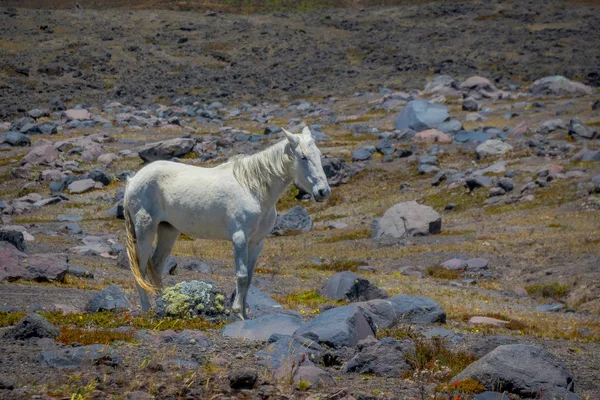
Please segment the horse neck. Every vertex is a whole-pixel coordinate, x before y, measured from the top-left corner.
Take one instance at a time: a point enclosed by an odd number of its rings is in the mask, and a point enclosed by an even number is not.
[[[291,152],[287,139],[282,142],[278,143],[264,151],[272,151],[277,152],[277,159],[282,160],[284,175],[274,174],[272,175],[268,187],[268,192],[264,198],[264,201],[269,205],[274,206],[288,187],[294,181],[294,174],[295,162],[292,160],[286,160],[285,155]]]

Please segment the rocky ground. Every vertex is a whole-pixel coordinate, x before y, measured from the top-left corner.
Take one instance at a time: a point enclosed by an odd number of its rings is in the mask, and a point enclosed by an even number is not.
[[[521,2],[519,13],[493,2],[320,12],[317,20],[310,14],[211,17],[174,12],[58,11],[19,10],[3,14],[2,47],[13,46],[13,62],[31,73],[2,73],[0,135],[0,398],[130,398],[280,398],[363,399],[486,398],[479,391],[505,392],[507,398],[594,399],[599,396],[600,285],[598,266],[600,258],[600,101],[594,69],[593,46],[593,8],[556,2],[536,13]],[[163,159],[203,166],[217,165],[236,154],[257,152],[281,139],[281,126],[297,133],[308,125],[324,156],[323,164],[333,192],[325,203],[314,203],[292,187],[278,203],[280,218],[258,264],[250,296],[251,320],[239,322],[227,312],[235,278],[230,244],[180,237],[163,273],[168,285],[154,312],[142,315],[123,251],[124,237],[121,202],[126,179],[150,160]],[[472,49],[441,41],[463,56],[439,70],[432,70],[425,46],[413,72],[371,62],[367,54],[344,64],[336,49],[379,34],[384,16],[404,16],[403,32],[440,32],[483,23],[488,27],[476,40],[494,40],[494,47],[475,46],[504,60],[514,49],[514,62],[494,73],[471,76]],[[213,81],[224,69],[214,69],[201,94],[182,91],[184,77],[166,72],[170,62],[151,61],[144,55],[157,54],[163,40],[195,35],[181,42],[182,70],[205,59],[188,59],[186,43],[214,43],[211,33],[224,29],[219,40],[237,30],[275,59],[275,47],[298,43],[295,69],[310,64],[317,70],[338,60],[340,71],[357,70],[357,74],[325,75],[259,67],[248,44],[218,49],[232,56],[225,71],[246,70],[256,84],[241,91],[234,80]],[[142,52],[137,62],[114,62],[117,87],[92,87],[104,64],[92,56],[87,69],[75,62],[70,72],[25,84],[40,73],[32,48],[15,46],[21,40],[47,40],[48,54],[70,42],[60,35],[81,31],[71,56],[84,58],[84,50],[140,41],[139,50],[110,51],[115,55]],[[343,39],[322,43],[324,54],[308,52],[310,39],[289,39],[298,35],[322,39],[317,28],[291,32],[287,24],[326,24]],[[280,89],[261,84],[260,76],[271,76],[277,86],[295,73],[299,83],[283,97]],[[104,43],[91,37],[108,35],[112,23],[123,27]],[[419,23],[426,12],[439,14],[432,26]],[[535,44],[543,57],[562,57],[549,64],[532,55]],[[36,19],[61,22],[50,33]],[[69,57],[57,57],[58,71],[68,71]],[[158,42],[140,39],[151,26]],[[517,32],[528,32],[531,42],[518,40]],[[394,46],[415,45],[393,39]],[[152,89],[141,82],[162,82]],[[180,29],[192,20],[194,29]],[[232,95],[221,97],[216,88]]]

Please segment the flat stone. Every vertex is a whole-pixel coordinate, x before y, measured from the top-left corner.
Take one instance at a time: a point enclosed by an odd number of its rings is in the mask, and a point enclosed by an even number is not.
[[[68,189],[70,193],[75,194],[79,194],[84,193],[91,190],[95,188],[96,182],[92,179],[85,179],[81,180],[75,181],[68,185]]]
[[[276,333],[284,335],[291,335],[300,328],[303,324],[302,320],[296,316],[285,314],[273,314],[269,315],[265,315],[256,319],[238,321],[224,327],[221,332],[224,336],[238,338],[243,338],[251,340],[267,340],[272,334]]]
[[[474,316],[469,319],[468,323],[474,325],[482,324],[485,325],[490,325],[500,327],[505,327],[508,323],[508,321],[499,320],[494,318],[479,316]]]
[[[122,359],[115,350],[108,346],[100,344],[93,344],[95,345],[83,346],[53,351],[45,351],[41,353],[40,358],[41,363],[51,367],[62,369],[72,369],[81,368],[82,366],[99,365],[117,366],[122,364]]]

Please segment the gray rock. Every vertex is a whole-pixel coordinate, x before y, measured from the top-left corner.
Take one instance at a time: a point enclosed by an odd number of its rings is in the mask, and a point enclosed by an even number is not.
[[[290,232],[305,231],[307,232],[312,230],[313,224],[312,219],[306,210],[300,206],[296,206],[286,212],[278,215],[274,226],[272,234],[277,235],[283,235]]]
[[[378,142],[375,146],[378,152],[384,155],[390,155],[394,153],[396,149],[394,145],[390,143],[388,139],[382,139],[382,140]]]
[[[307,322],[294,333],[294,336],[314,340],[318,343],[335,349],[343,347],[355,347],[359,341],[369,336],[375,337],[375,329],[365,317],[360,308],[355,305],[348,305],[330,309],[320,314],[312,320]]]
[[[12,122],[11,125],[10,130],[13,131],[20,131],[25,125],[30,124],[34,124],[35,120],[31,117],[23,117]]]
[[[449,112],[448,108],[442,105],[433,103],[423,100],[416,100],[408,103],[402,110],[395,120],[395,130],[403,130],[409,128],[419,132],[428,129],[435,128],[443,122],[449,117]]]
[[[33,313],[29,313],[22,318],[17,324],[4,332],[3,338],[17,340],[26,340],[32,338],[56,338],[60,333],[60,329],[50,322],[38,314]]]
[[[588,95],[593,93],[593,89],[587,85],[577,82],[572,81],[562,76],[549,76],[537,80],[531,85],[530,90],[533,95],[544,95],[567,96],[573,96]]]
[[[343,369],[344,372],[354,372],[364,374],[371,374],[381,376],[397,377],[411,370],[411,366],[407,362],[407,354],[414,354],[414,343],[411,341],[406,341],[400,342],[389,338],[378,341],[373,338],[368,338],[359,342],[358,346],[360,351],[350,360],[346,363]]]
[[[419,164],[417,170],[419,174],[423,175],[435,173],[437,173],[441,170],[439,168],[433,165],[427,164]]]
[[[454,140],[458,143],[466,143],[483,142],[492,139],[492,135],[484,132],[470,131],[460,130],[456,135]]]
[[[324,370],[313,365],[302,365],[293,371],[293,384],[298,385],[300,381],[308,384],[308,389],[314,389],[323,388],[335,385],[335,382],[328,372]]]
[[[491,81],[485,78],[478,76],[474,76],[469,78],[463,82],[459,85],[459,89],[462,91],[464,96],[469,96],[478,99],[484,98],[489,99],[498,99],[502,97],[503,93],[494,86]]]
[[[492,186],[493,184],[492,179],[486,176],[474,176],[476,177],[471,177],[467,178],[465,182],[465,186],[471,191],[475,190],[475,189],[483,187],[487,188]]]
[[[542,392],[550,396],[554,393],[560,393],[566,390],[574,391],[574,384],[573,377],[562,362],[557,359],[541,347],[522,344],[501,345],[477,361],[470,365],[458,375],[451,380],[457,382],[470,378],[476,380],[489,390],[500,388],[505,391],[527,398],[535,399]]]
[[[75,181],[68,185],[69,194],[70,193],[75,194],[79,194],[84,193],[91,190],[95,187],[96,183],[94,180],[90,179],[82,179],[84,180],[79,180]]]
[[[446,320],[446,313],[437,302],[425,297],[419,296],[401,295],[397,295],[386,300],[392,303],[394,311],[399,319],[399,322],[413,324],[444,323]]]
[[[365,146],[363,146],[356,149],[352,154],[352,160],[355,161],[364,161],[369,159],[376,153],[376,149],[375,146],[369,145]]]
[[[484,142],[478,145],[476,149],[476,153],[479,158],[484,158],[490,156],[495,156],[502,155],[513,149],[512,146],[500,140],[495,139],[491,139]]]
[[[381,299],[389,297],[386,292],[372,284],[367,280],[350,271],[345,271],[336,274],[329,278],[319,291],[322,296],[335,301],[344,300],[351,301],[365,301],[375,299]]]
[[[466,261],[467,265],[467,270],[472,271],[476,271],[483,270],[488,268],[489,262],[487,259],[481,258],[474,258]]]
[[[559,129],[566,129],[567,125],[560,119],[552,119],[554,120],[550,120],[546,121],[540,125],[539,130],[538,128],[539,133],[545,135],[550,133]]]
[[[62,225],[59,229],[59,231],[66,233],[75,235],[83,233],[83,231],[79,224],[75,223],[69,223]]]
[[[596,130],[586,125],[578,118],[574,118],[570,120],[569,125],[568,134],[575,138],[586,139],[590,140],[600,136]]]
[[[544,312],[550,312],[559,311],[563,309],[564,309],[565,305],[560,303],[554,303],[556,304],[542,305],[538,306],[534,309],[537,311]]]
[[[256,318],[265,315],[282,313],[287,311],[279,303],[253,285],[250,285],[247,295],[247,300],[246,298],[247,305],[251,312],[251,315]]]
[[[447,121],[442,123],[438,125],[436,129],[444,133],[449,134],[455,134],[464,129],[461,123],[457,120],[452,119],[452,120]]]
[[[19,251],[24,252],[26,251],[24,236],[22,232],[12,229],[0,228],[0,241],[6,242],[11,244],[16,247]]]
[[[94,274],[90,271],[84,268],[77,266],[69,266],[67,273],[70,275],[82,278],[90,279],[94,279]]]
[[[478,103],[474,98],[469,97],[465,99],[464,98],[462,105],[462,109],[466,111],[473,112],[474,112],[478,111],[480,107]]]
[[[199,260],[192,260],[183,264],[183,268],[186,269],[196,272],[202,273],[205,274],[212,274],[213,272],[213,268],[209,265],[206,263]]]
[[[248,389],[253,389],[257,385],[258,381],[258,372],[256,369],[247,367],[239,370],[233,371],[229,374],[229,379],[230,387],[235,390]]]
[[[460,343],[463,339],[461,335],[454,332],[448,329],[444,328],[434,328],[424,332],[423,334],[425,338],[430,339],[437,338],[454,343]]]
[[[460,258],[453,258],[448,260],[441,263],[440,266],[445,269],[458,271],[465,270],[467,266],[467,262],[464,260]]]
[[[131,310],[130,304],[126,297],[118,286],[113,284],[94,295],[88,303],[85,311],[93,313],[105,311]]]
[[[290,365],[294,362],[299,363],[303,358],[304,353],[309,360],[315,360],[319,359],[325,350],[317,343],[311,340],[307,340],[302,337],[294,337],[289,335],[273,334],[268,341],[268,346],[264,349],[259,351],[254,355],[257,357],[259,364],[275,370],[283,366]]]
[[[514,185],[511,179],[507,178],[503,178],[499,180],[498,185],[507,192],[509,192],[513,190],[514,189]]]
[[[80,368],[84,366],[95,365],[100,365],[117,366],[122,364],[122,359],[118,353],[112,347],[99,344],[84,346],[53,351],[45,351],[41,353],[40,359],[41,363],[51,367],[62,369],[73,369]]]
[[[378,238],[386,237],[401,238],[408,236],[422,236],[440,233],[442,224],[441,217],[433,208],[419,204],[415,201],[398,203],[386,211],[383,217],[379,219],[374,236]]]
[[[197,316],[202,316],[211,320],[222,319],[230,314],[228,300],[222,291],[216,284],[207,281],[195,280],[182,282],[170,287],[166,288],[158,298],[156,305],[156,309],[158,317],[164,317],[187,318]]]
[[[348,181],[362,170],[361,166],[353,163],[351,164],[347,163],[344,158],[326,158],[322,160],[322,166],[330,186],[334,187],[348,182]]]
[[[108,175],[103,171],[99,169],[93,169],[88,175],[88,179],[91,179],[96,182],[101,182],[104,186],[108,185],[112,182],[111,176]]]
[[[207,348],[213,345],[212,341],[208,337],[206,334],[201,331],[191,330],[186,329],[179,333],[174,331],[170,330],[163,331],[159,333],[159,338],[161,343],[165,343],[174,344],[181,346],[191,346]]]
[[[146,162],[150,162],[160,160],[170,160],[175,157],[181,157],[191,152],[195,144],[195,139],[178,138],[167,140],[161,142],[153,143],[144,146],[137,151],[141,159]]]
[[[29,124],[21,128],[20,132],[30,134],[57,134],[59,125],[57,122],[50,121],[38,123],[33,124]]]
[[[284,335],[291,335],[303,325],[302,320],[296,316],[285,314],[270,314],[254,319],[238,321],[224,327],[221,332],[224,336],[238,338],[243,338],[251,340],[267,340],[272,334],[276,333]]]
[[[6,143],[12,146],[31,146],[31,141],[28,136],[19,132],[10,131],[8,132],[0,133],[0,144]]]

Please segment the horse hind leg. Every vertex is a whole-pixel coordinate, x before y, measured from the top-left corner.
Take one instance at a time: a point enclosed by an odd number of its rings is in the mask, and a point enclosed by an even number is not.
[[[153,269],[156,275],[160,280],[167,271],[163,271],[164,265],[172,250],[180,234],[180,232],[171,225],[165,222],[161,222],[158,226],[157,231],[157,244],[149,267]]]
[[[154,271],[148,271],[149,262],[152,252],[152,246],[157,227],[148,214],[139,211],[138,216],[135,226],[136,236],[136,244],[138,263],[139,269],[142,277],[146,278],[149,273],[152,277]],[[136,282],[140,298],[141,305],[144,312],[150,310],[150,302],[146,290]],[[156,284],[155,279],[151,280]]]

